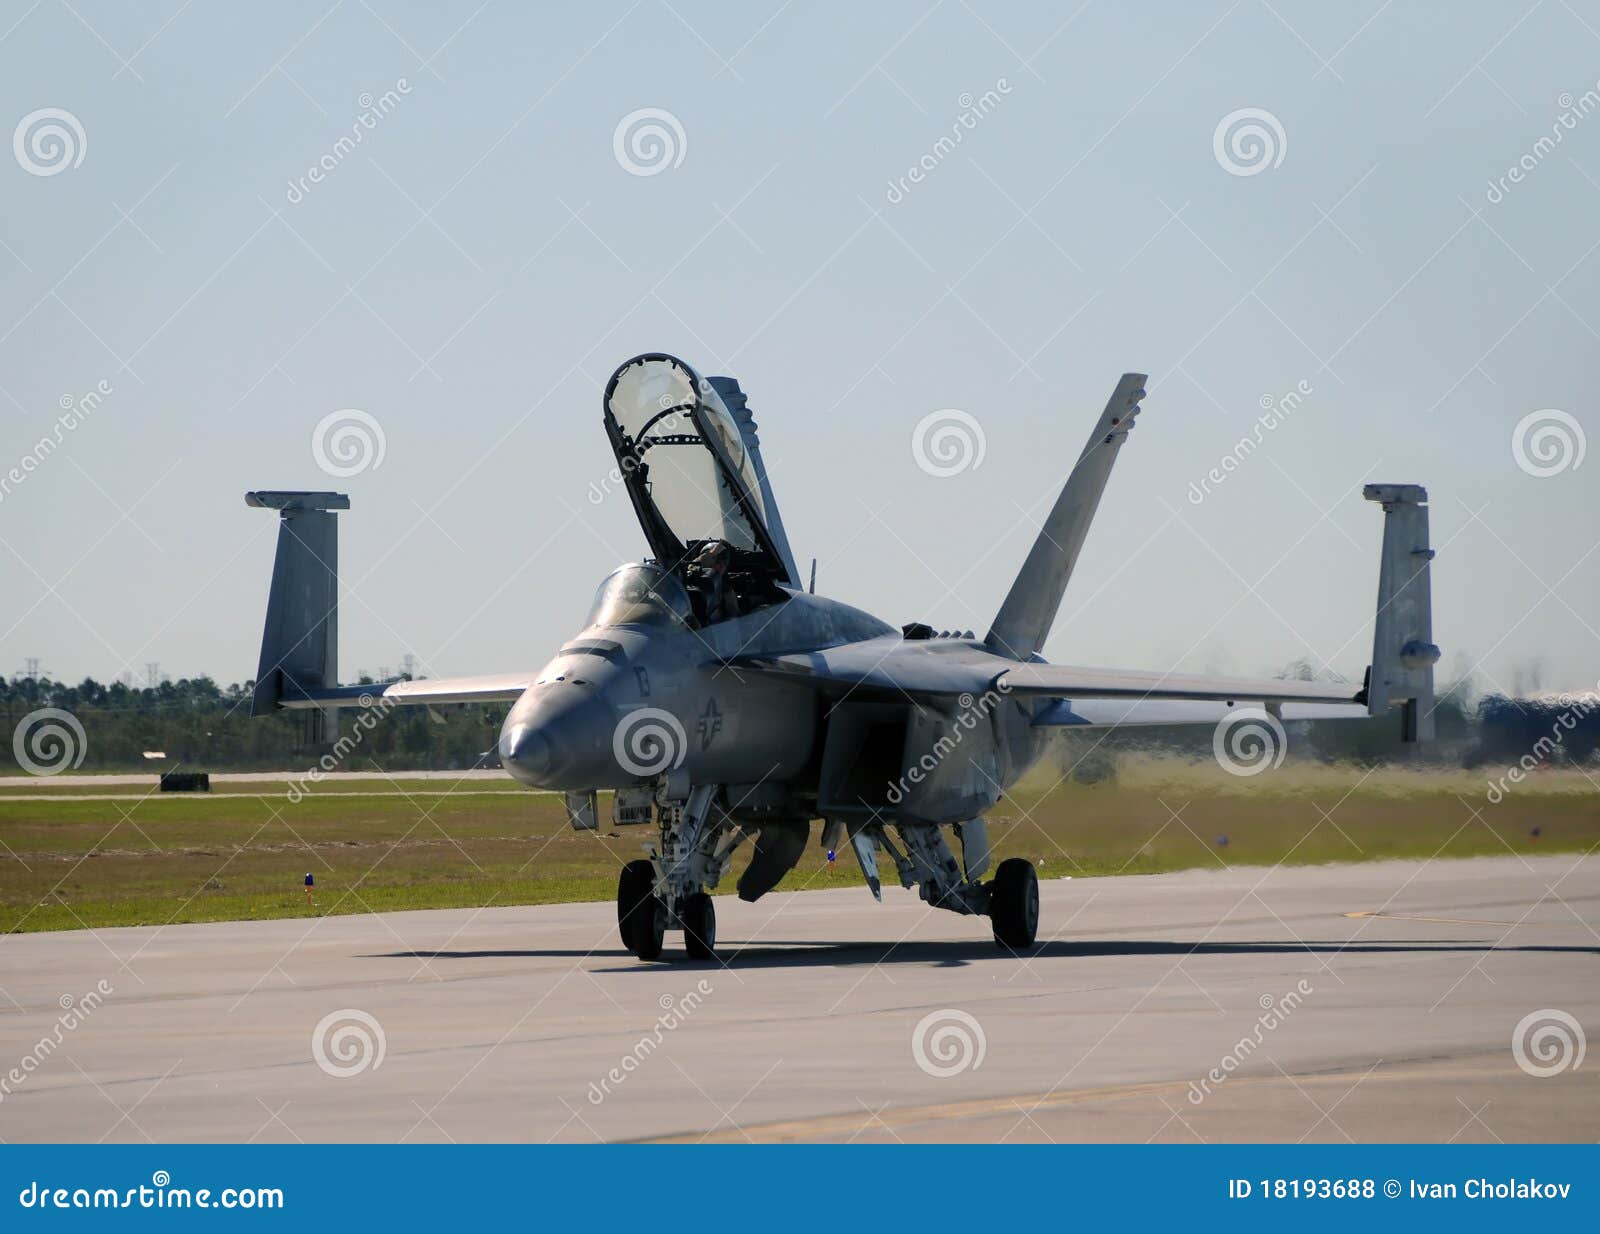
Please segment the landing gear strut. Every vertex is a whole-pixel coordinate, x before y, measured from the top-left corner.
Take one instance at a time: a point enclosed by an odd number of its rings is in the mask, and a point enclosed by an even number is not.
[[[1030,861],[1014,857],[1001,862],[991,882],[980,882],[989,860],[988,836],[980,818],[955,827],[965,858],[959,862],[949,846],[940,827],[929,824],[894,824],[905,851],[898,850],[881,823],[862,829],[875,845],[886,850],[894,861],[903,887],[916,886],[922,899],[930,905],[966,915],[990,916],[996,944],[1013,951],[1031,946],[1035,942],[1039,915],[1038,877]]]
[[[650,858],[627,863],[619,877],[617,898],[619,932],[623,945],[643,961],[660,958],[667,930],[682,929],[688,958],[701,961],[715,958],[716,912],[709,891],[717,885],[737,845],[746,837],[743,829],[729,819],[718,803],[718,785],[694,787],[685,800],[668,801],[664,787],[658,792],[655,809],[660,839]]]

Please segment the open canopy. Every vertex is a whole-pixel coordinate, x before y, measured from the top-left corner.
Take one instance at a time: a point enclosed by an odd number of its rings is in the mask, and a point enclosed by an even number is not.
[[[741,569],[784,581],[788,573],[772,541],[759,477],[736,421],[714,388],[682,361],[664,354],[646,354],[627,361],[614,373],[606,387],[604,403],[605,424],[621,472],[655,557],[670,569],[680,564],[705,540],[723,540],[733,547]]]

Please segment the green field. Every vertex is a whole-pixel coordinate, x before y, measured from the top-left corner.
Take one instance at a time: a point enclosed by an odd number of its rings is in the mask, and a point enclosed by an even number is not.
[[[130,797],[139,789],[52,787],[41,779],[0,791],[0,932],[611,899],[620,864],[640,854],[647,829],[580,834],[569,831],[558,796],[525,793],[495,781],[397,780],[328,783],[294,804],[277,783],[220,784],[215,795]],[[1249,780],[1228,776],[1215,766],[1167,758],[1125,758],[1114,779],[1091,785],[1042,778],[1002,802],[989,816],[998,856],[1025,856],[1044,876],[1147,873],[1194,867],[1584,851],[1600,844],[1600,790],[1581,770],[1544,772],[1490,805],[1483,777],[1467,773],[1292,764]],[[784,888],[855,885],[860,875],[847,854],[831,872],[815,847],[783,884]],[[57,796],[105,796],[105,800],[15,800],[19,792]],[[308,869],[317,883],[315,904],[307,906],[301,884]],[[721,889],[732,889],[742,858]]]

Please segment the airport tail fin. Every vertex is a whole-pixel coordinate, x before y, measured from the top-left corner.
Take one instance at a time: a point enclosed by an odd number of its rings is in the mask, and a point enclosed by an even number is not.
[[[1146,375],[1130,373],[1121,378],[997,615],[985,641],[991,651],[1023,662],[1041,648],[1051,629],[1118,452],[1134,422],[1145,394]]]
[[[1369,484],[1362,489],[1365,499],[1382,503],[1385,516],[1372,659],[1365,691],[1369,714],[1379,715],[1395,705],[1404,706],[1403,737],[1409,743],[1434,737],[1434,667],[1441,653],[1432,636],[1430,563],[1435,554],[1430,546],[1426,488],[1413,484]]]
[[[312,694],[338,685],[337,652],[337,526],[334,511],[349,509],[348,496],[332,492],[265,491],[246,493],[247,506],[277,510],[280,516],[277,546],[259,662],[250,715],[268,715],[282,705],[298,701],[303,705]],[[333,717],[319,709],[314,714],[325,721]]]

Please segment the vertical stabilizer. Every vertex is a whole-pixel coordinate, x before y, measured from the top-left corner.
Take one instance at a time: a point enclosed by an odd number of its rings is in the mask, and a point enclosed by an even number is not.
[[[281,519],[251,713],[254,717],[274,712],[282,700],[303,697],[307,691],[337,686],[337,526],[334,511],[350,508],[347,495],[330,492],[265,491],[246,493],[247,506],[278,510]]]
[[[1367,687],[1368,713],[1378,716],[1396,704],[1405,707],[1404,740],[1409,741],[1429,740],[1434,736],[1434,668],[1441,650],[1432,642],[1430,562],[1435,554],[1430,546],[1426,488],[1412,484],[1374,484],[1365,486],[1363,497],[1382,504],[1385,516],[1372,658]]]
[[[992,652],[1025,661],[1042,646],[1051,629],[1118,452],[1134,422],[1145,394],[1145,374],[1129,373],[1121,378],[997,615],[985,641]]]
[[[736,377],[714,376],[706,379],[734,418],[757,476],[767,530],[792,586],[799,587],[802,581],[786,534],[761,453],[756,422]]]

